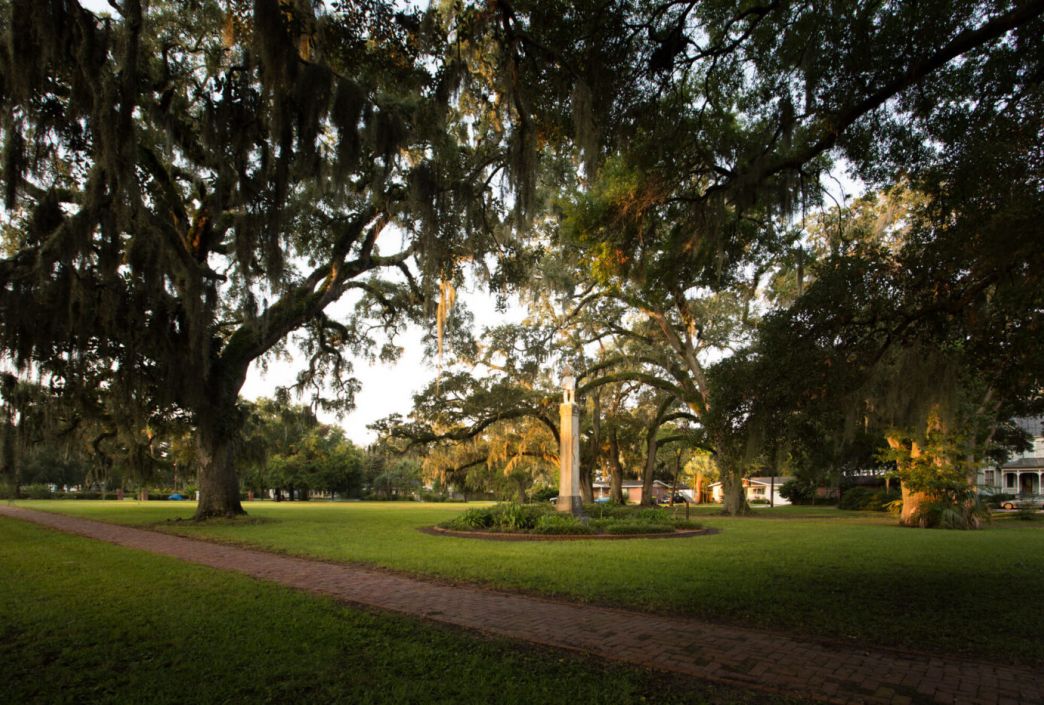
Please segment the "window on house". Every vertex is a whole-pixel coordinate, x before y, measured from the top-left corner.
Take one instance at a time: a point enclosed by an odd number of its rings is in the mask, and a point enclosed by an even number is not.
[[[1016,484],[1016,475],[1013,473],[1008,473],[1006,476],[1006,488],[1014,488]]]
[[[753,494],[763,496],[765,493],[765,488],[763,487],[754,487],[753,490]]]
[[[984,470],[984,485],[991,486],[995,484],[995,470]]]

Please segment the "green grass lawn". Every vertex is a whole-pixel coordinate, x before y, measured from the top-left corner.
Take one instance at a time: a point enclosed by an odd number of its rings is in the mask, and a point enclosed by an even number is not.
[[[335,602],[241,576],[51,531],[18,520],[0,518],[0,703],[150,703],[464,703],[792,703],[796,701],[697,684],[690,681],[490,639],[405,618],[350,609]]]
[[[1020,522],[1004,517],[980,532],[902,529],[887,515],[802,507],[759,509],[753,518],[729,519],[703,511],[697,514],[706,526],[722,530],[718,534],[687,539],[508,543],[430,536],[416,530],[445,520],[465,505],[362,503],[319,504],[251,503],[248,519],[199,525],[171,520],[192,515],[191,503],[22,502],[26,506],[128,524],[150,525],[167,531],[341,561],[356,561],[413,573],[665,613],[674,612],[719,621],[785,630],[797,634],[1035,664],[1044,662],[1044,613],[1039,604],[1044,591],[1044,521]]]

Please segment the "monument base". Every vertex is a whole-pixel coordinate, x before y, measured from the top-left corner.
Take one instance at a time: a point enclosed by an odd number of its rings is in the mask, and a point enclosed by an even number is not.
[[[568,513],[578,517],[584,516],[581,496],[577,495],[559,496],[556,502],[556,511],[564,513]]]

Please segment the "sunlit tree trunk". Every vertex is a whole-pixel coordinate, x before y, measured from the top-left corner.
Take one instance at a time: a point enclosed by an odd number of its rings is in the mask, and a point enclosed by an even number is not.
[[[902,506],[899,523],[903,526],[914,527],[920,526],[919,516],[922,505],[930,499],[926,493],[912,490],[906,481],[900,479]],[[889,435],[886,440],[889,446],[894,450],[906,451],[900,437]],[[909,460],[915,460],[920,457],[922,452],[920,446],[916,441],[911,441],[908,452]],[[898,462],[900,475],[905,471],[904,462],[901,458]]]
[[[919,515],[921,507],[929,498],[926,493],[912,491],[904,481],[899,484],[901,488],[902,508],[900,519],[900,524],[904,526],[914,527],[921,526],[919,519]]]

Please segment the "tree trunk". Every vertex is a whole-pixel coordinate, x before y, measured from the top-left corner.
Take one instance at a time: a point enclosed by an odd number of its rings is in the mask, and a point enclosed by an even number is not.
[[[924,527],[918,517],[922,505],[930,499],[926,493],[912,490],[902,478],[902,473],[907,469],[903,466],[911,461],[900,458],[897,463],[900,474],[900,485],[902,504],[902,508],[899,521],[900,525],[910,527]],[[911,441],[909,448],[905,448],[901,438],[890,434],[886,439],[888,444],[893,450],[906,451],[910,460],[918,459],[922,453],[920,446],[916,441]]]
[[[589,463],[588,465],[582,465],[579,474],[581,499],[583,503],[588,504],[593,502],[593,490],[592,467]]]
[[[9,478],[11,498],[20,499],[20,475],[19,460],[16,454],[16,440],[14,424],[9,420],[5,420],[2,439],[0,437],[0,472]]]
[[[594,479],[594,468],[598,467],[601,460],[601,423],[600,392],[594,392],[591,417],[592,429],[588,445],[587,452],[582,454],[580,461],[580,490],[583,503],[591,503],[594,499],[593,483]]]
[[[239,484],[232,456],[233,445],[232,434],[227,432],[229,420],[226,418],[211,424],[200,423],[197,436],[198,484],[200,495],[194,519],[199,520],[215,517],[230,517],[245,514],[240,501]]]
[[[723,494],[723,513],[735,516],[749,514],[751,510],[744,493],[742,470],[737,468],[727,467],[725,463],[720,463]]]
[[[642,477],[642,495],[641,504],[649,506],[655,506],[656,502],[652,494],[652,490],[656,461],[656,457],[658,445],[657,432],[657,427],[653,427],[648,430],[647,441],[647,454],[646,461]]]
[[[622,488],[622,469],[619,460],[619,448],[618,443],[617,432],[614,428],[610,436],[610,498],[613,503],[620,504],[624,504],[624,498]]]
[[[525,504],[527,500],[526,488],[526,484],[525,479],[519,477],[516,481],[518,486],[519,498],[519,504]]]
[[[901,481],[900,483],[902,503],[902,509],[900,517],[900,525],[910,527],[924,527],[918,517],[922,504],[928,501],[929,497],[926,493],[913,491],[908,487],[906,483]]]
[[[681,453],[678,449],[676,452],[676,457],[675,470],[673,474],[672,485],[670,491],[669,504],[670,508],[674,506],[674,499],[677,494],[677,488],[681,469],[681,465],[680,461],[681,457]]]

